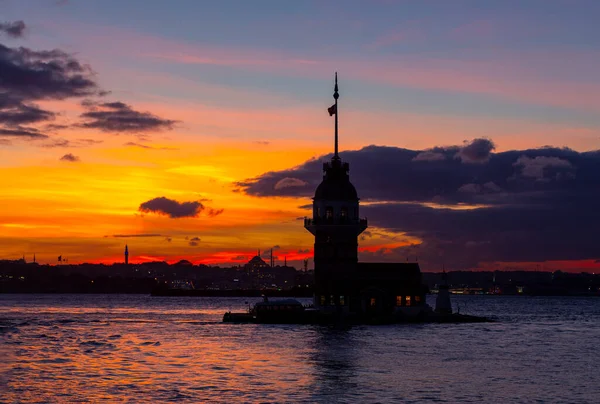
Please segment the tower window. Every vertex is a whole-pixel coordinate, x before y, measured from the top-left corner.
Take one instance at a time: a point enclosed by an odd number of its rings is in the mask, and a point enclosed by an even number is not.
[[[341,212],[341,217],[342,219],[346,219],[348,215],[348,208],[346,207],[342,207]]]
[[[320,305],[323,306],[325,305],[326,301],[325,302],[326,298],[324,295],[321,295],[320,298]]]
[[[406,304],[406,306],[411,306],[411,296],[406,296],[405,300]]]
[[[343,295],[341,295],[339,299],[339,304],[343,306],[344,304],[345,306],[345,300]]]
[[[396,306],[401,306],[402,304],[402,296],[396,296]]]
[[[333,207],[328,206],[326,209],[326,219],[333,219]]]
[[[370,305],[371,307],[375,307],[376,305],[376,297],[375,299],[374,297],[370,299]]]

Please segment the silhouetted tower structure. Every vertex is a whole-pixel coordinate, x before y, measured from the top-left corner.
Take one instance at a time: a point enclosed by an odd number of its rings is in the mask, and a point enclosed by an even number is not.
[[[125,265],[128,265],[128,260],[129,254],[128,249],[128,245],[126,244],[124,252],[124,259]]]
[[[335,115],[335,129],[334,154],[331,161],[323,164],[323,180],[316,190],[313,200],[313,218],[305,218],[305,228],[315,236],[314,253],[315,287],[315,298],[314,305],[323,309],[336,309],[336,306],[353,305],[359,302],[349,302],[354,287],[352,280],[356,278],[358,263],[358,237],[367,227],[367,219],[359,219],[359,199],[355,188],[349,180],[349,164],[341,161],[338,152],[338,85],[336,72],[334,94],[335,104],[328,109],[329,115]]]

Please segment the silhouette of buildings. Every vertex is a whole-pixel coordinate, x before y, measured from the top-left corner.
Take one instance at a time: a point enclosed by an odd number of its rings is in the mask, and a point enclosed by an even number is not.
[[[315,237],[314,256],[315,283],[314,288],[314,304],[320,311],[354,314],[390,314],[400,312],[419,312],[425,305],[425,295],[428,288],[422,284],[420,267],[417,263],[358,263],[358,237],[368,226],[367,219],[360,218],[358,193],[349,178],[349,164],[342,161],[338,152],[338,86],[336,73],[334,92],[335,104],[328,109],[330,115],[335,115],[335,129],[334,154],[331,161],[323,164],[323,180],[317,188],[313,200],[313,218],[305,218],[304,226]]]
[[[128,245],[126,244],[124,252],[124,259],[125,265],[128,265],[128,260],[129,254],[128,249]]]

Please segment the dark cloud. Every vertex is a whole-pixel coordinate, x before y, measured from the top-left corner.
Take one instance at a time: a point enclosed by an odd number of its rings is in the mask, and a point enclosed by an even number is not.
[[[148,112],[140,112],[133,109],[128,105],[121,102],[109,102],[98,104],[85,104],[90,110],[80,115],[85,121],[78,125],[85,128],[92,128],[101,130],[106,132],[125,133],[138,133],[169,129],[171,130],[176,121],[161,118]]]
[[[299,254],[305,254],[310,253],[310,249],[300,249],[296,252]]]
[[[178,150],[177,148],[167,147],[156,147],[139,143],[131,142],[127,142],[123,144],[125,145],[123,146],[136,147],[153,150]]]
[[[414,161],[438,161],[446,159],[446,157],[443,153],[431,151],[432,150],[428,150],[419,153],[411,160]]]
[[[74,56],[59,49],[47,50],[34,50],[24,47],[10,48],[0,43],[0,138],[9,137],[17,137],[28,140],[46,139],[48,136],[32,126],[47,123],[56,117],[55,113],[40,108],[34,102],[45,100],[61,100],[77,97],[102,97],[108,94],[97,85],[94,72],[91,67],[78,61]],[[130,106],[121,102],[110,102],[100,103],[91,99],[86,99],[81,103],[89,109],[80,116],[84,121],[73,126],[78,127],[93,128],[108,132],[119,132],[140,133],[173,128],[175,121],[164,119],[150,113],[137,111]],[[0,23],[0,32],[15,36],[21,36],[26,25],[21,21],[13,23]],[[64,129],[65,125],[46,124],[44,130],[51,132]],[[49,147],[70,147],[75,145],[62,141],[58,141]]]
[[[48,51],[35,51],[24,47],[10,48],[0,44],[0,94],[10,94],[13,99],[23,100],[62,99],[73,97],[78,97],[98,94],[98,88],[94,80],[94,74],[90,67],[82,64],[69,54],[57,49]]]
[[[80,160],[80,158],[70,153],[63,155],[60,159],[61,161],[74,162],[79,162]]]
[[[537,149],[491,153],[493,142],[484,139],[471,142],[463,147],[432,148],[428,153],[442,154],[444,158],[415,158],[426,152],[390,147],[369,146],[360,150],[344,152],[341,157],[350,164],[350,176],[362,200],[361,215],[367,216],[374,235],[377,227],[399,235],[398,241],[416,237],[424,242],[418,246],[382,250],[378,254],[362,252],[362,259],[404,260],[406,256],[418,254],[425,263],[424,268],[438,270],[443,257],[447,265],[454,263],[456,267],[474,267],[480,262],[501,261],[532,261],[550,259],[597,259],[600,254],[597,245],[597,230],[600,226],[600,210],[595,207],[600,197],[600,151],[584,152],[549,147]],[[331,158],[325,155],[322,159],[312,159],[297,167],[277,172],[270,172],[237,184],[241,191],[253,196],[284,196],[304,198],[311,197],[322,178],[322,161]],[[296,178],[307,183],[306,187],[287,187],[276,189],[275,184],[286,178]],[[464,164],[477,161],[482,164]]]
[[[30,140],[45,139],[49,137],[44,134],[33,128],[24,128],[19,126],[11,128],[4,128],[0,127],[0,138],[2,137],[25,138]]]
[[[26,125],[44,123],[52,120],[56,117],[53,112],[41,109],[33,102],[41,100],[61,100],[71,97],[77,97],[91,95],[98,95],[99,91],[94,79],[94,73],[89,67],[80,63],[72,56],[60,50],[36,51],[24,47],[10,48],[0,44],[0,137],[15,136],[30,140],[43,139],[49,137],[37,129]],[[21,22],[8,26],[4,23],[1,30],[5,32],[21,33],[25,25]]]
[[[199,242],[201,241],[199,237],[194,237],[190,239],[188,244],[191,246],[198,246]]]
[[[0,96],[0,123],[9,126],[16,126],[46,121],[54,119],[55,114],[41,109],[35,105],[31,104],[27,105],[18,100],[15,100],[5,96]]]
[[[224,208],[217,209],[209,208],[207,211],[207,215],[210,217],[214,217],[219,215],[223,213],[224,212]]]
[[[266,146],[270,144],[272,142],[266,141],[254,141],[253,143],[260,145]]]
[[[181,202],[163,197],[158,197],[143,203],[139,207],[139,211],[144,212],[150,212],[168,216],[171,218],[196,217],[204,210],[204,206],[199,201]]]
[[[87,147],[102,143],[102,140],[86,139],[78,139],[71,141],[66,139],[60,138],[52,138],[48,143],[40,144],[40,147],[47,148],[74,148]]]
[[[495,145],[492,141],[488,139],[481,138],[479,139],[475,139],[470,142],[465,142],[465,146],[461,147],[456,156],[456,157],[460,159],[466,163],[484,163],[488,161],[491,155],[491,152],[495,149]]]
[[[0,23],[0,34],[4,33],[10,37],[15,38],[22,37],[25,31],[26,27],[24,21],[20,20],[19,21]]]

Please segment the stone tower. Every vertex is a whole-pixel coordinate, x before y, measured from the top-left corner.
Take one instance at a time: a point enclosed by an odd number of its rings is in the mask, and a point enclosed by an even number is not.
[[[350,302],[351,295],[356,296],[355,292],[358,257],[358,237],[367,227],[367,220],[359,218],[359,199],[355,188],[350,181],[349,174],[349,164],[342,161],[338,154],[338,108],[337,101],[339,97],[336,72],[334,94],[335,104],[328,109],[330,115],[335,115],[335,141],[334,154],[330,162],[324,163],[323,168],[323,180],[316,190],[313,200],[313,218],[305,218],[305,228],[315,236],[314,252],[315,286],[314,305],[322,310],[341,310],[359,302]]]

